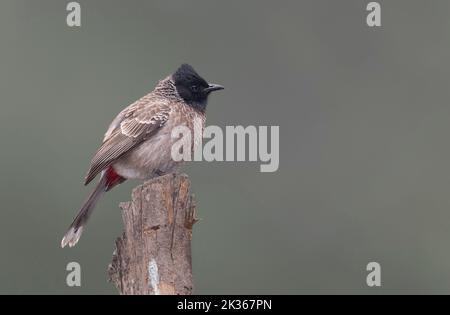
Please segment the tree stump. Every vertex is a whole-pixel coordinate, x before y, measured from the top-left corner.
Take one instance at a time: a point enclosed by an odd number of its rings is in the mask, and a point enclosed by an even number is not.
[[[131,201],[119,204],[123,211],[124,232],[122,236],[116,240],[116,246],[111,263],[108,268],[109,280],[114,283],[121,294],[146,295],[185,295],[192,294],[193,288],[191,253],[192,228],[196,221],[196,207],[194,199],[190,192],[190,182],[187,175],[170,174],[152,179],[133,189]]]

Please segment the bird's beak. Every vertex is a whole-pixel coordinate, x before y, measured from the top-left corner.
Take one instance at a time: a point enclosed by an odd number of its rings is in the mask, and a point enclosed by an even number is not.
[[[209,84],[209,86],[208,87],[204,89],[204,93],[205,92],[209,93],[214,91],[223,90],[224,88],[223,86],[216,84]]]

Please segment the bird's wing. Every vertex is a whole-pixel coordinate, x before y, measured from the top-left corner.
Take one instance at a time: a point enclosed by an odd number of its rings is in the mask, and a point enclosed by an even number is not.
[[[168,104],[158,99],[149,98],[138,101],[131,105],[118,115],[119,121],[113,122],[105,137],[104,141],[92,159],[90,167],[85,179],[85,186],[95,178],[97,174],[116,161],[120,157],[134,148],[150,137],[162,127],[169,118],[170,108]]]

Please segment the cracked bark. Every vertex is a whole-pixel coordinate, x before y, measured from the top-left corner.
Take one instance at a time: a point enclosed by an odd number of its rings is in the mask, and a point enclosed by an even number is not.
[[[170,174],[152,179],[133,189],[131,201],[119,204],[123,211],[124,231],[122,236],[116,240],[116,249],[108,269],[109,280],[115,284],[120,294],[129,295],[129,294],[144,295],[150,294],[183,295],[192,294],[193,286],[191,256],[191,249],[192,227],[197,222],[195,201],[190,192],[190,182],[187,175]]]

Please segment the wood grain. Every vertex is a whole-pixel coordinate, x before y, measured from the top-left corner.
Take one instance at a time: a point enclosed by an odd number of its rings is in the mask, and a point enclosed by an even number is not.
[[[192,228],[197,221],[195,201],[190,191],[190,182],[188,176],[184,174],[171,174],[152,179],[135,188],[132,193],[132,200],[121,204],[123,212],[124,231],[122,236],[116,240],[116,248],[108,272],[110,281],[114,283],[121,295],[147,295],[151,294],[174,295],[185,295],[192,294],[193,288],[191,248]]]

